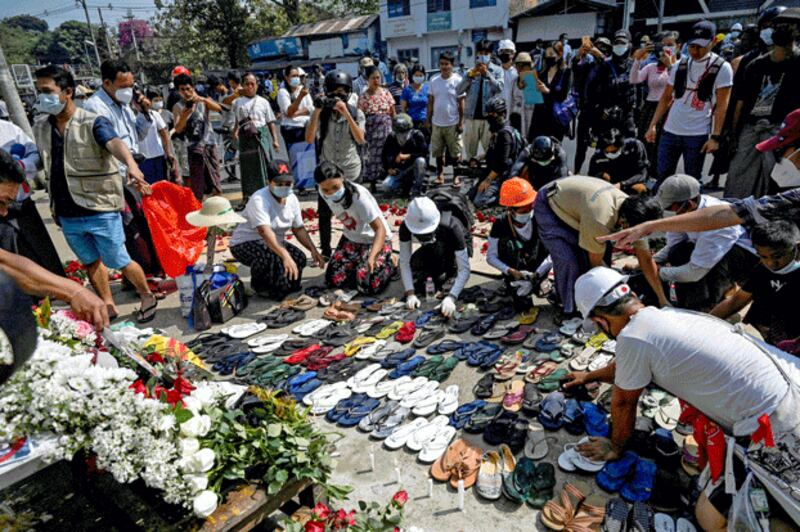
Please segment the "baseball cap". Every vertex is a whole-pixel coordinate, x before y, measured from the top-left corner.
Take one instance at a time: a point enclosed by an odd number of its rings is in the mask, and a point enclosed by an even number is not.
[[[667,178],[661,185],[657,194],[657,198],[662,207],[666,209],[676,202],[683,202],[697,197],[700,193],[700,184],[698,180],[690,175],[682,174],[677,174]]]
[[[180,65],[179,65],[175,67],[174,68],[172,72],[172,78],[173,78],[180,74],[191,75],[191,74],[188,68],[184,66]]]
[[[372,58],[370,57],[364,57],[359,61],[360,66],[365,68],[367,67],[374,66],[374,62]]]
[[[782,148],[795,142],[800,136],[800,108],[788,114],[784,119],[777,134],[774,136],[756,145],[756,149],[761,152],[767,152]]]
[[[623,29],[615,32],[614,37],[614,42],[623,41],[627,44],[631,42],[631,35],[629,31]]]
[[[502,39],[504,40],[500,40],[497,49],[500,50],[510,50],[515,52],[516,50],[514,42],[509,39]]]
[[[289,162],[281,159],[274,159],[270,164],[268,168],[268,173],[271,180],[279,178],[288,178],[294,180],[294,177],[291,170],[291,166]]]
[[[690,45],[697,45],[705,48],[709,46],[716,36],[716,26],[713,22],[707,21],[701,21],[694,24],[688,43]]]

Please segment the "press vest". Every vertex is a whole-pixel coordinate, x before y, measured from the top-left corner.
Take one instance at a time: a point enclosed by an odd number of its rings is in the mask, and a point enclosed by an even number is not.
[[[73,115],[66,125],[64,132],[63,165],[68,190],[74,202],[81,207],[100,212],[109,212],[120,211],[123,207],[123,181],[119,171],[119,163],[104,147],[99,145],[94,138],[93,127],[97,115],[77,107]],[[52,145],[52,126],[48,119],[35,122],[33,130],[48,181],[50,177]]]

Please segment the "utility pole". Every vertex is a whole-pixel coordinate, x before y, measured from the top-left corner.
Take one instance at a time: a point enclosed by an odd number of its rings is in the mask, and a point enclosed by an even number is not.
[[[84,10],[91,38],[94,45],[95,55],[98,63],[98,67],[100,67],[102,63],[99,53],[99,49],[98,49],[94,31],[91,22],[87,5],[85,0],[76,0],[80,2]]]
[[[97,8],[99,17],[104,34],[108,52],[109,58],[115,58],[112,50],[109,32],[107,27],[104,21],[101,8],[98,6]]]
[[[665,0],[660,0],[659,4],[658,13],[658,23],[657,28],[658,32],[661,32],[663,28],[663,20],[665,8]]]
[[[140,72],[140,79],[143,84],[144,82],[144,73],[141,67],[141,59],[137,41],[133,25],[132,23],[134,19],[131,8],[130,10],[129,8],[127,14],[124,18],[129,21],[129,30],[131,34],[137,61],[137,66]]]
[[[29,123],[10,71],[2,47],[0,47],[0,94],[6,103],[11,121],[22,129],[28,136],[33,137],[33,133]]]

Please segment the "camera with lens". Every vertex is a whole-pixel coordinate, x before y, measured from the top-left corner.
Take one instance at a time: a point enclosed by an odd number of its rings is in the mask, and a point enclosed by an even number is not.
[[[324,94],[321,94],[314,99],[314,104],[315,108],[322,109],[327,108],[332,109],[342,98],[335,96],[331,97]]]

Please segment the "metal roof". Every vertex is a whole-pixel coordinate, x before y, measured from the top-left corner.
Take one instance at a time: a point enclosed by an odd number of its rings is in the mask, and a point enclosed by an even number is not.
[[[379,18],[377,14],[354,17],[324,20],[314,23],[303,24],[291,27],[283,36],[286,37],[302,37],[321,36],[333,34],[339,34],[365,30]]]
[[[532,16],[544,14],[557,14],[564,11],[564,3],[562,0],[511,0],[509,7],[509,17],[513,18],[525,15]],[[616,9],[618,6],[616,0],[572,0],[570,7],[581,6],[590,10],[601,9]],[[556,12],[550,13],[551,10]]]

